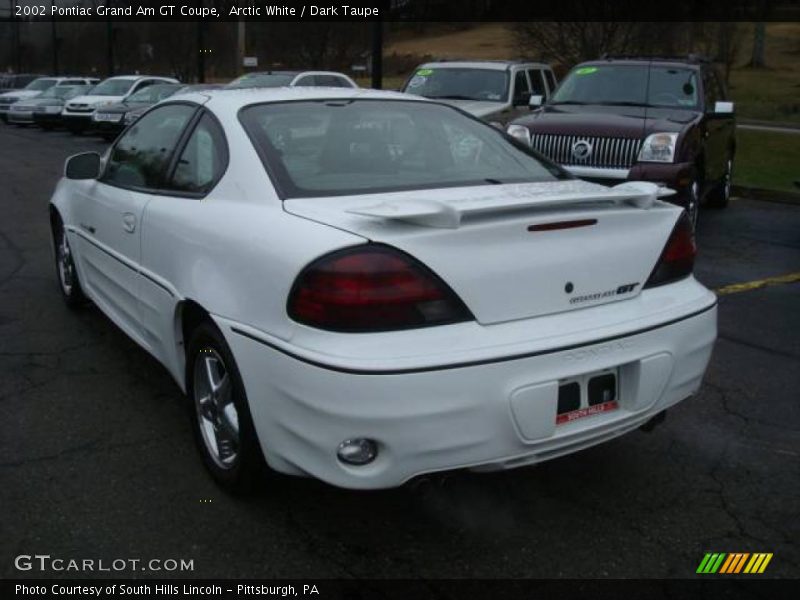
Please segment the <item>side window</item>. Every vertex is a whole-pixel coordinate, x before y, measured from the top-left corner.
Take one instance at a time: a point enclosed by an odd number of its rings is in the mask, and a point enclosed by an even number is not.
[[[185,192],[198,193],[206,193],[212,189],[223,173],[227,162],[227,148],[223,132],[217,122],[206,113],[200,120],[190,137],[179,158],[169,186],[172,189]]]
[[[348,88],[351,87],[344,79],[333,75],[315,75],[316,85],[320,86],[337,87],[344,87]]]
[[[549,69],[544,71],[549,88],[549,92],[552,96],[552,94],[555,90],[557,86],[555,78],[553,72]]]
[[[163,186],[164,173],[180,136],[195,110],[194,106],[183,104],[172,104],[155,109],[136,121],[122,136],[111,151],[102,181],[111,185],[125,187],[157,189]]]
[[[131,93],[134,93],[139,91],[156,83],[155,81],[151,80],[144,80],[138,83],[132,88]]]
[[[538,69],[530,69],[528,72],[531,82],[533,90],[532,94],[542,96],[546,98],[547,94],[543,78],[542,71]]]
[[[315,84],[314,80],[314,76],[304,76],[298,80],[292,85],[297,86],[314,86]]]
[[[527,77],[524,70],[520,70],[516,72],[514,82],[513,99],[514,105],[527,104],[530,96],[530,89]]]

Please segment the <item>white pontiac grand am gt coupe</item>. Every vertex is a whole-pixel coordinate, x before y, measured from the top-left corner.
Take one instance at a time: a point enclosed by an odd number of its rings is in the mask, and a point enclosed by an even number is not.
[[[535,463],[584,449],[640,427],[698,390],[716,337],[716,297],[692,277],[695,247],[691,226],[680,209],[659,199],[656,185],[631,182],[608,188],[580,181],[506,135],[450,106],[404,94],[339,88],[286,88],[208,91],[174,96],[153,107],[119,137],[103,157],[91,152],[71,157],[51,201],[51,220],[60,290],[71,307],[88,299],[167,368],[191,401],[193,426],[204,463],[221,486],[239,492],[261,472],[263,461],[279,472],[308,475],[348,488],[390,488],[423,473],[457,468],[504,469]]]

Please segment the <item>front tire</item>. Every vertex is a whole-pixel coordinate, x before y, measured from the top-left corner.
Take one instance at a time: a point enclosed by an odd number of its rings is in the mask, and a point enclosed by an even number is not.
[[[63,298],[68,307],[75,309],[85,304],[87,300],[81,286],[66,232],[62,222],[59,218],[54,233],[55,257],[56,268],[59,286]]]
[[[727,207],[730,199],[732,184],[732,177],[733,159],[729,158],[726,163],[726,169],[722,181],[709,194],[707,200],[707,206],[716,209],[721,209]]]
[[[264,474],[264,460],[252,421],[244,386],[233,356],[219,329],[211,323],[207,322],[198,326],[191,337],[187,354],[186,370],[187,394],[191,404],[190,413],[195,440],[205,466],[219,486],[232,494],[243,494],[251,491],[254,485]]]

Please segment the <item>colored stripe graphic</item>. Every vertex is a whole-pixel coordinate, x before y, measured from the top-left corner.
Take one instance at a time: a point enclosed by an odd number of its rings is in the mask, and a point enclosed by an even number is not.
[[[706,553],[703,558],[696,571],[699,574],[738,574],[742,573],[747,574],[759,574],[764,572],[773,555],[772,553]]]

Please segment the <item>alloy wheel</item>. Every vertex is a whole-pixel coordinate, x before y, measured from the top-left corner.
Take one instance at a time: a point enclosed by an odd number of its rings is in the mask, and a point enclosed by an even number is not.
[[[240,451],[239,416],[233,398],[233,388],[230,375],[224,361],[218,352],[212,348],[208,347],[198,352],[194,362],[193,379],[194,403],[203,441],[209,455],[217,466],[227,470],[235,466]]]
[[[65,295],[69,297],[72,292],[75,280],[75,269],[67,237],[66,232],[62,229],[57,250],[58,271],[60,284]]]

